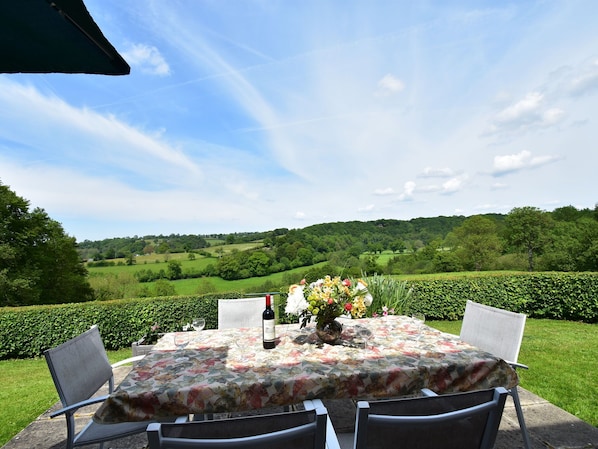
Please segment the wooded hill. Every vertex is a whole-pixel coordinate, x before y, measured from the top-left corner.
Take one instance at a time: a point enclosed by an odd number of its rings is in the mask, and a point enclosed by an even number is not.
[[[203,250],[206,246],[185,248],[187,252],[199,251],[199,255],[215,258],[214,262],[201,271],[186,274],[172,266],[170,280],[178,279],[178,275],[190,277],[217,276],[227,280],[264,276],[300,267],[307,267],[323,262],[343,269],[346,275],[358,275],[362,272],[370,273],[403,274],[501,269],[508,270],[598,271],[598,208],[578,210],[570,205],[548,213],[532,207],[515,208],[508,214],[486,214],[469,217],[459,216],[397,220],[383,219],[364,222],[358,221],[318,224],[300,229],[281,229],[260,233],[243,233],[214,236],[199,236],[202,243],[217,237],[220,244],[259,242],[263,246],[244,251],[221,252],[218,257]],[[143,238],[106,240],[99,242],[85,242],[81,245],[97,251],[97,257],[103,254],[125,253],[130,247],[115,248],[116,243],[144,245],[143,251],[153,250],[177,252],[177,243],[190,241],[189,236],[152,236]],[[157,280],[150,270],[146,270],[141,281]],[[381,266],[378,256],[383,252],[393,253]],[[131,256],[128,261],[135,263]]]
[[[96,260],[122,258],[128,258],[131,254],[166,253],[177,253],[202,250],[211,246],[210,241],[215,241],[220,244],[248,243],[262,241],[270,242],[288,234],[309,235],[320,237],[348,236],[363,241],[374,243],[384,242],[386,247],[394,240],[400,239],[408,246],[418,246],[425,245],[436,239],[444,239],[448,233],[461,224],[468,217],[462,216],[441,216],[430,218],[416,218],[409,220],[382,219],[364,222],[358,221],[325,223],[310,226],[300,229],[281,228],[264,232],[247,232],[224,234],[190,235],[185,234],[155,235],[109,238],[95,241],[85,240],[77,244],[78,251],[83,260],[92,259]],[[505,215],[499,214],[483,214],[500,224],[504,221]]]

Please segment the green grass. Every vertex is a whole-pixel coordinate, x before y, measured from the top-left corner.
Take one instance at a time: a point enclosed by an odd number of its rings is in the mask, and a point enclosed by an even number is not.
[[[288,270],[283,272],[271,274],[267,276],[236,280],[227,281],[219,277],[215,277],[188,279],[169,281],[175,288],[177,295],[189,295],[196,294],[201,284],[208,281],[218,292],[245,292],[252,291],[268,282],[270,282],[277,287],[283,284],[283,276],[294,273],[305,273],[305,267],[301,267],[296,269]],[[153,287],[153,282],[140,284],[152,289]],[[313,266],[316,267],[325,263],[321,263]]]
[[[598,325],[563,321],[527,319],[527,322],[519,361],[530,366],[530,370],[520,370],[521,387],[527,389],[594,426],[598,427],[598,387],[596,369],[596,362],[598,358]],[[0,447],[4,444],[56,402],[58,398],[44,358],[25,360],[10,360],[0,361],[0,410]],[[459,334],[461,322],[431,321],[427,324],[440,330],[454,334]],[[131,356],[130,349],[108,352],[111,363]]]
[[[0,407],[2,411],[0,415],[0,448],[40,415],[58,401],[58,395],[54,386],[44,358],[13,360],[6,360],[0,361]],[[130,349],[109,352],[109,356],[111,363],[130,357],[132,353]],[[57,418],[64,421],[63,417]]]

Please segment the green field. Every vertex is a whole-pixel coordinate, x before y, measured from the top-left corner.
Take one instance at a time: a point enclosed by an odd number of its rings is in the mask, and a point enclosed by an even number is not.
[[[139,255],[135,257],[135,263],[132,265],[126,265],[126,259],[112,259],[106,262],[114,262],[115,266],[97,267],[88,267],[90,274],[95,273],[99,274],[106,273],[114,274],[117,273],[134,273],[141,270],[150,269],[157,271],[161,269],[166,269],[169,260],[177,260],[181,262],[183,270],[188,269],[202,269],[211,264],[215,265],[219,256],[223,255],[236,251],[246,251],[252,249],[261,247],[262,243],[257,242],[250,243],[221,245],[212,246],[203,250],[212,255],[209,258],[195,253],[195,260],[189,260],[189,253],[176,253]]]

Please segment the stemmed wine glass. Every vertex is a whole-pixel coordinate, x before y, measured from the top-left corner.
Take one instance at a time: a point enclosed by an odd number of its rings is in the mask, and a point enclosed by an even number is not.
[[[204,329],[205,325],[205,319],[203,318],[197,318],[193,319],[191,324],[192,328],[196,331],[200,331]]]
[[[187,347],[190,341],[189,337],[188,332],[182,331],[184,332],[175,332],[174,335],[174,343],[178,351],[185,349],[183,348]],[[181,356],[176,359],[177,362],[182,362],[187,360],[187,357]]]
[[[415,325],[417,330],[417,334],[416,338],[418,341],[421,337],[422,330],[425,322],[425,314],[416,312],[411,315],[412,320]]]

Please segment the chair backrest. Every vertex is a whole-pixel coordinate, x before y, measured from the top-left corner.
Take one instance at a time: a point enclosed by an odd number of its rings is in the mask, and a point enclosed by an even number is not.
[[[254,297],[252,298],[224,299],[218,299],[218,329],[249,327],[262,327],[262,313],[265,308],[265,297]]]
[[[98,328],[94,325],[91,329],[76,337],[52,349],[46,350],[44,354],[53,380],[63,406],[71,405],[89,398],[95,393],[107,382],[111,382],[113,374],[112,368],[108,359]]]
[[[264,415],[254,415],[230,419],[176,423],[160,423],[150,424],[147,430],[149,449],[178,449],[200,447],[204,449],[217,448],[293,449],[297,448],[306,449],[310,448],[319,449],[326,449],[326,439],[327,413],[325,408],[319,407],[313,410]]]
[[[525,326],[526,314],[516,313],[476,303],[468,300],[467,302],[460,334],[461,339],[511,363],[517,363]]]
[[[501,387],[494,389],[427,397],[371,402],[359,401],[357,407],[354,449],[376,448],[383,449],[387,448],[452,449],[489,449],[493,447],[497,435],[507,393],[506,389]]]

